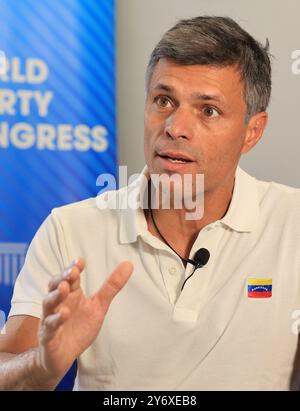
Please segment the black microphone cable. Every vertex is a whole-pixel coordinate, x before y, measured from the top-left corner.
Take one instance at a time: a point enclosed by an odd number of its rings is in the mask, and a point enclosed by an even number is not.
[[[202,267],[207,264],[208,261],[210,257],[210,255],[209,251],[205,248],[201,248],[195,253],[193,265],[194,263],[194,268],[192,272],[185,280],[181,288],[181,292],[183,289],[185,284],[189,278],[193,275],[196,270],[197,269]]]
[[[210,255],[209,251],[205,248],[201,248],[196,252],[193,260],[189,259],[186,259],[180,256],[176,251],[169,243],[161,233],[156,223],[153,214],[151,206],[149,209],[150,213],[151,219],[156,230],[162,239],[175,253],[182,261],[184,263],[189,263],[195,266],[192,272],[185,280],[181,288],[181,292],[182,291],[188,279],[193,275],[196,270],[197,269],[202,267],[207,264],[208,261],[210,257]]]

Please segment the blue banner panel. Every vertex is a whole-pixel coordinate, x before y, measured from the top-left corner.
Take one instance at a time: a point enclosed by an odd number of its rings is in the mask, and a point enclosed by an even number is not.
[[[97,194],[96,179],[99,174],[106,173],[117,174],[115,91],[115,0],[0,0],[0,197],[0,309],[2,322],[9,309],[13,285],[23,263],[28,245],[37,229],[53,207],[80,200]]]

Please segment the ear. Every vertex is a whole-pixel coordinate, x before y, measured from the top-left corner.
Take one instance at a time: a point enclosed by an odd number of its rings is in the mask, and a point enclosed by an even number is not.
[[[257,143],[260,139],[267,124],[268,118],[268,113],[266,112],[260,112],[252,116],[248,123],[246,133],[244,144],[242,148],[241,153],[244,154],[251,150]]]

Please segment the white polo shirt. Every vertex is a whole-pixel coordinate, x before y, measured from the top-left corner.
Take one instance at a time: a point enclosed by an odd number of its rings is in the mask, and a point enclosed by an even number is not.
[[[179,257],[165,244],[148,231],[143,211],[139,209],[99,210],[95,198],[55,209],[39,229],[29,249],[24,266],[16,282],[10,315],[25,314],[40,317],[42,312],[42,301],[47,292],[47,287],[50,277],[60,272],[75,258],[82,255],[86,260],[86,267],[82,275],[82,286],[85,293],[92,296],[119,262],[125,259],[134,262],[134,272],[125,288],[117,295],[108,312],[101,331],[95,341],[79,358],[75,389],[124,390],[281,390],[297,389],[300,366],[296,358],[298,340],[295,311],[300,309],[300,190],[277,184],[258,181],[238,168],[232,200],[225,217],[207,226],[200,231],[191,251],[190,259],[201,246],[210,250],[210,260],[190,278],[181,293],[181,285],[192,269],[190,263],[185,269]],[[121,202],[132,187],[115,192]],[[249,285],[256,296],[250,298]],[[105,194],[99,199],[104,201]]]

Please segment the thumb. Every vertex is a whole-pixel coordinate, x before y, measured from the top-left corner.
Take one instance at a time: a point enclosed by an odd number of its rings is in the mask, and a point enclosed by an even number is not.
[[[133,264],[128,261],[124,261],[120,263],[110,275],[97,293],[91,298],[94,300],[96,299],[100,303],[105,314],[109,307],[113,299],[116,295],[123,287],[129,279],[133,271]]]

